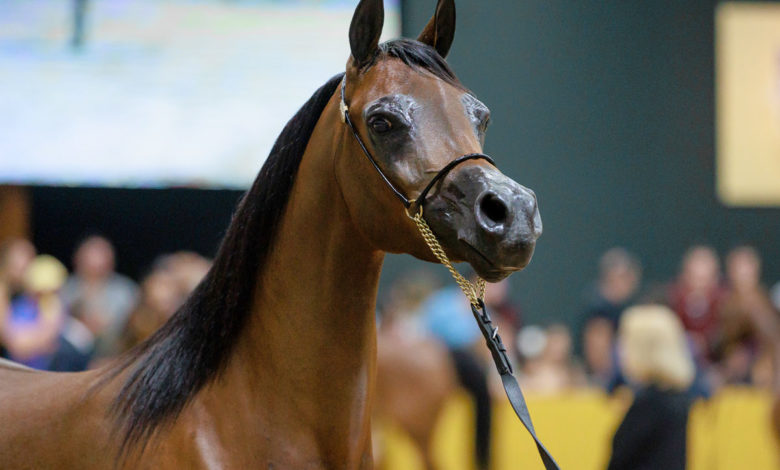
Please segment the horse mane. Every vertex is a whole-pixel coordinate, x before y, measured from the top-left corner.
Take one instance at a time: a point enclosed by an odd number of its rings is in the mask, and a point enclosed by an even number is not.
[[[166,323],[146,341],[118,361],[100,383],[105,383],[127,368],[133,367],[109,410],[116,420],[114,429],[122,438],[118,458],[122,459],[134,447],[140,444],[142,452],[151,437],[162,428],[173,423],[183,409],[204,386],[220,377],[228,363],[235,345],[251,314],[251,305],[258,275],[263,269],[292,189],[303,154],[321,114],[343,78],[343,73],[335,76],[317,90],[285,126],[251,187],[241,199],[209,271],[188,299]],[[414,69],[424,69],[446,82],[462,87],[448,65],[433,48],[415,41],[400,39],[381,44],[375,62],[381,56],[395,57]]]

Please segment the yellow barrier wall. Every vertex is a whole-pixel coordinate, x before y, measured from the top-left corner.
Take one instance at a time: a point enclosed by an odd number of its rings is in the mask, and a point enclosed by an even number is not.
[[[746,388],[727,388],[709,400],[696,402],[691,412],[688,436],[688,469],[693,470],[780,470],[780,454],[770,429],[771,398],[767,392]],[[594,391],[579,391],[551,397],[528,396],[527,401],[539,436],[552,452],[562,469],[581,470],[603,470],[608,462],[612,435],[622,417],[624,406],[602,393]],[[467,395],[460,393],[453,397],[445,408],[439,421],[432,447],[434,458],[442,470],[473,470],[472,407]],[[533,442],[515,416],[509,404],[502,402],[494,408],[493,470],[543,470]],[[382,424],[378,437],[382,446],[383,470],[423,470],[422,461],[415,447],[402,431],[390,424]]]

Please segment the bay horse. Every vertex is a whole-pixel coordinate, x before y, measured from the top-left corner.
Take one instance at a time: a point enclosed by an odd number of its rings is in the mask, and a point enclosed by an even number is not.
[[[454,38],[455,14],[453,0],[439,0],[435,14],[416,41],[401,39],[378,44],[384,16],[382,0],[360,0],[348,31],[351,53],[345,71],[322,86],[285,126],[257,177],[240,202],[208,274],[177,313],[146,342],[102,369],[73,374],[39,373],[4,361],[0,367],[0,469],[214,468],[311,469],[371,469],[370,407],[375,393],[375,306],[378,281],[385,252],[408,253],[427,261],[437,261],[386,183],[408,195],[417,195],[434,174],[460,154],[480,153],[490,111],[461,84],[444,59]],[[425,218],[452,260],[468,262],[483,279],[495,282],[528,265],[541,227],[534,193],[502,174],[484,158],[465,161],[438,181],[424,205]],[[339,88],[343,81],[349,117],[362,143],[344,123]],[[376,168],[364,157],[362,141],[376,159]]]

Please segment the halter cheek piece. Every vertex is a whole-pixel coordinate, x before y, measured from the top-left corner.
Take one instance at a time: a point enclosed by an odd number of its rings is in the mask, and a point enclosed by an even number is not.
[[[349,109],[346,103],[345,94],[346,76],[341,84],[341,94],[340,107],[341,119],[348,127],[367,158],[383,180],[391,190],[402,203],[407,210],[407,215],[414,204],[421,211],[425,202],[427,195],[437,182],[443,179],[454,168],[465,161],[481,159],[486,161],[495,166],[493,159],[487,155],[480,153],[465,154],[453,160],[446,165],[437,173],[416,198],[412,199],[407,198],[392,182],[385,174],[367,148],[350,118],[349,113]]]
[[[506,394],[514,411],[535,442],[539,453],[546,470],[561,470],[556,462],[537,436],[522,392],[513,374],[513,370],[497,328],[493,325],[484,303],[484,281],[480,280],[478,289],[473,286],[454,269],[430,228],[424,220],[422,211],[428,193],[437,182],[441,180],[456,166],[466,161],[480,159],[487,161],[495,167],[494,161],[487,155],[480,153],[475,153],[463,155],[451,161],[438,172],[415,199],[409,199],[398,189],[384,173],[365,145],[350,118],[345,96],[346,75],[341,84],[340,112],[342,121],[346,124],[365,155],[387,185],[405,206],[408,216],[414,220],[420,230],[423,237],[435,255],[450,271],[456,281],[469,299],[473,315],[492,355],[496,367],[501,377]],[[412,214],[408,211],[413,205],[417,206]]]

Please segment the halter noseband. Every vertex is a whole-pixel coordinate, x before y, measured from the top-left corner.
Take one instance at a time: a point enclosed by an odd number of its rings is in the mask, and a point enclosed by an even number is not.
[[[463,155],[453,160],[446,165],[437,173],[416,198],[412,199],[407,198],[391,181],[382,170],[375,159],[369,151],[353,124],[349,115],[349,109],[345,97],[346,75],[341,84],[341,96],[340,105],[341,119],[348,127],[365,155],[387,185],[399,199],[407,210],[416,204],[421,211],[429,192],[437,182],[441,180],[454,168],[465,161],[479,159],[485,160],[495,167],[493,159],[487,155],[482,153],[472,153]]]

